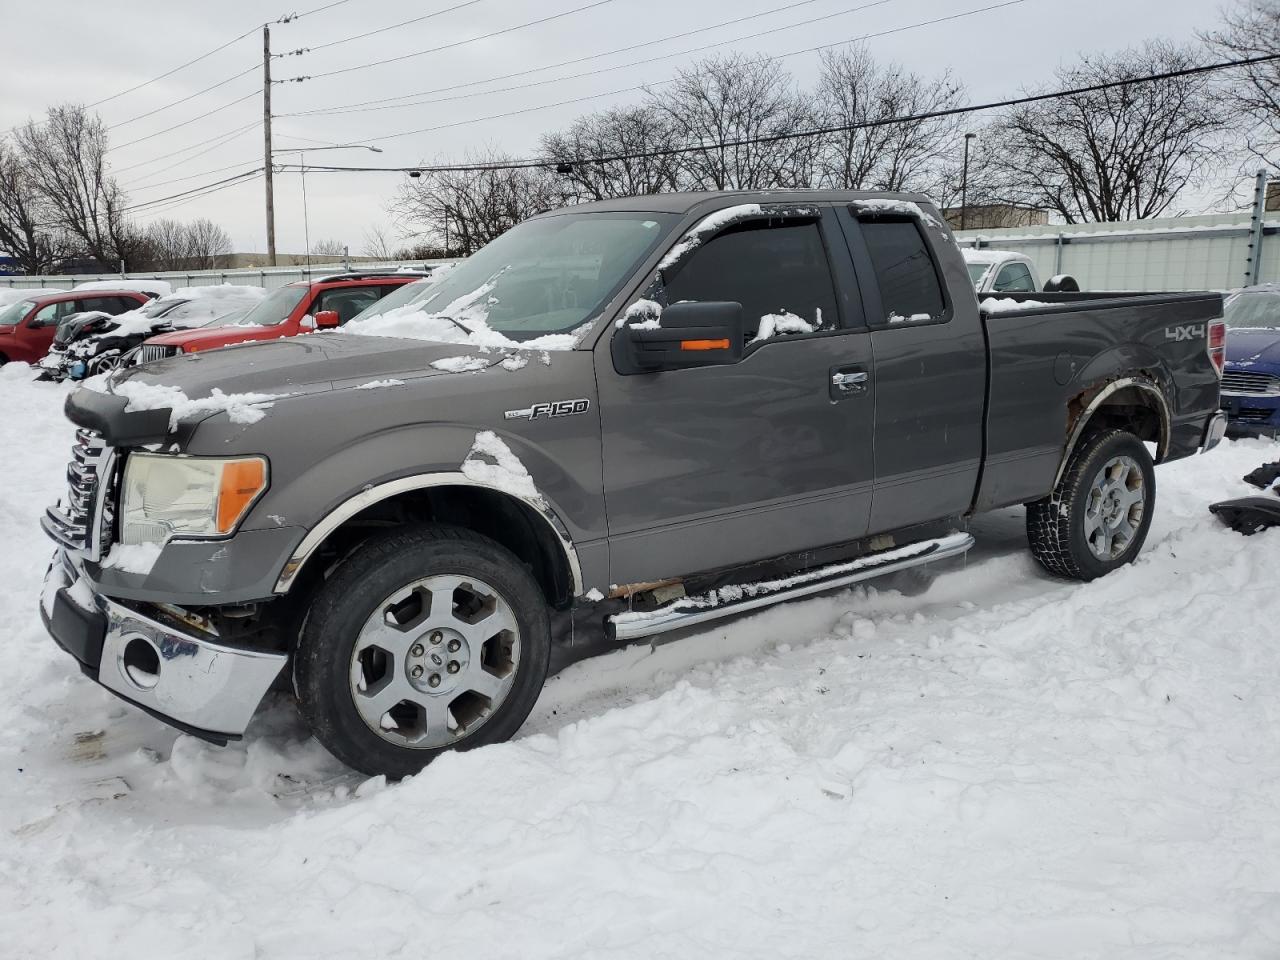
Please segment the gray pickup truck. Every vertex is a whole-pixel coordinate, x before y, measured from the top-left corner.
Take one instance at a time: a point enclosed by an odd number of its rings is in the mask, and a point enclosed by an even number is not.
[[[1033,294],[975,300],[961,252],[933,206],[923,196],[792,191],[661,195],[583,205],[530,218],[420,291],[417,300],[323,333],[161,360],[93,381],[67,398],[66,413],[79,428],[65,496],[42,520],[58,547],[40,604],[48,631],[94,681],[172,725],[218,743],[240,737],[271,686],[291,687],[314,735],[347,764],[370,773],[406,776],[438,754],[509,739],[525,720],[547,675],[589,652],[964,553],[971,515],[1025,503],[1030,550],[1050,574],[1089,581],[1136,559],[1155,508],[1154,463],[1183,457],[1218,443],[1225,425],[1218,408],[1223,303],[1220,294]]]

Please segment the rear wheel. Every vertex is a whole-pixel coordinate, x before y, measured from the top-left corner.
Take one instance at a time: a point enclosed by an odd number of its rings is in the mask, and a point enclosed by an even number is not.
[[[1137,558],[1148,532],[1155,503],[1155,477],[1151,457],[1144,444],[1135,436],[1122,430],[1106,430],[1091,435],[1077,448],[1051,496],[1027,505],[1027,531],[1032,554],[1051,574],[1089,582]]]
[[[295,687],[301,711],[316,736],[337,757],[360,771],[399,778],[416,772],[445,750],[461,750],[507,740],[519,729],[537,698],[549,667],[550,637],[547,603],[532,576],[504,547],[468,530],[434,525],[368,542],[347,559],[319,589],[294,658]]]

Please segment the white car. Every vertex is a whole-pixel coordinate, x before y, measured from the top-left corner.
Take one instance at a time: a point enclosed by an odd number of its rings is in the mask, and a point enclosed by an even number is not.
[[[1010,251],[987,249],[973,249],[967,248],[962,251],[975,292],[980,295],[990,293],[1037,292],[1042,288],[1034,262],[1027,256]]]

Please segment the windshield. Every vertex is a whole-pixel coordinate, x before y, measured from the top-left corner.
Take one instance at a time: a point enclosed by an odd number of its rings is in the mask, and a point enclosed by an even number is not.
[[[21,320],[35,305],[35,301],[23,300],[13,304],[0,310],[0,326],[16,326]]]
[[[967,267],[971,283],[976,287],[980,282],[992,265],[980,263],[967,263]]]
[[[281,287],[269,294],[242,318],[235,323],[239,326],[273,326],[284,322],[310,289],[308,285]]]
[[[486,327],[515,342],[573,330],[594,316],[617,291],[646,254],[653,250],[679,218],[671,213],[568,213],[524,222],[472,255],[427,288],[426,295],[416,302],[422,317],[447,316],[472,328]]]
[[[1229,328],[1280,328],[1280,293],[1262,292],[1243,292],[1230,297],[1226,302],[1224,310],[1224,318]]]
[[[402,285],[364,309],[353,317],[352,320],[359,320],[378,315],[405,305],[427,295],[427,290],[433,285],[431,280],[420,280]]]
[[[175,301],[168,299],[157,299],[150,302],[141,308],[141,314],[146,317],[151,318],[159,317],[164,315],[169,311],[175,309]],[[178,306],[180,309],[181,304],[188,301],[179,301]]]

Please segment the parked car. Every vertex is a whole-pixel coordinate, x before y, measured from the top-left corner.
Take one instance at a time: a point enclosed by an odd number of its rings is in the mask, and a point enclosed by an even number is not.
[[[1028,256],[1011,251],[987,249],[963,248],[963,254],[968,272],[976,293],[980,296],[990,293],[1028,293],[1042,290],[1046,292],[1078,292],[1080,288],[1074,277],[1063,275],[1053,277],[1042,286],[1034,262]]]
[[[1228,434],[1232,436],[1276,436],[1280,431],[1280,284],[1274,283],[1245,288],[1235,292],[1227,298],[1224,314],[1227,323],[1226,362],[1222,384],[1222,407],[1229,419]]]
[[[369,773],[408,775],[443,751],[505,740],[521,726],[549,673],[592,651],[965,553],[973,513],[1026,503],[1030,552],[1051,575],[1090,581],[1137,558],[1155,511],[1154,466],[1216,445],[1226,424],[1218,408],[1223,296],[1209,293],[1090,295],[989,295],[981,310],[951,231],[924,197],[831,191],[662,194],[582,205],[529,218],[453,269],[413,303],[324,334],[131,367],[67,398],[66,413],[79,428],[66,498],[42,522],[58,546],[40,606],[51,635],[98,683],[163,720],[216,743],[240,737],[266,691],[286,671],[313,734],[344,762]]]
[[[273,291],[235,324],[211,326],[191,331],[178,331],[149,338],[141,345],[140,358],[144,362],[185,353],[194,353],[241,343],[278,339],[341,325],[387,294],[425,275],[424,273],[392,272],[354,272],[335,275],[314,281],[296,281]]]
[[[73,314],[60,323],[49,353],[40,363],[44,375],[52,379],[81,379],[125,365],[135,356],[140,345],[156,333],[191,329],[238,320],[266,297],[262,288],[225,284],[212,286],[184,288],[154,300],[139,309],[115,316],[99,313]]]
[[[71,314],[93,311],[114,315],[138,308],[153,299],[148,293],[128,290],[115,290],[107,292],[83,292],[73,291],[40,294],[34,290],[32,296],[0,309],[0,364],[10,361],[39,362],[46,354],[52,344],[59,322]]]

